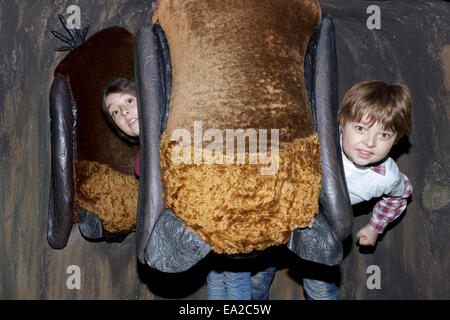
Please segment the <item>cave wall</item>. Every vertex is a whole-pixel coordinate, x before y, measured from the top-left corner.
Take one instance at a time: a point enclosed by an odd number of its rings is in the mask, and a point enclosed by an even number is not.
[[[50,34],[51,30],[63,31],[56,14],[65,12],[73,4],[80,6],[82,27],[89,22],[91,26],[88,36],[106,27],[120,25],[135,33],[151,20],[152,6],[150,1],[130,0],[87,0],[27,1],[3,0],[0,9],[0,158],[0,299],[205,299],[204,281],[208,267],[208,260],[187,272],[179,274],[163,274],[138,263],[135,253],[134,233],[119,244],[85,241],[74,224],[67,248],[60,250],[51,250],[46,241],[50,174],[49,92],[55,67],[65,55],[53,50],[62,44]],[[450,299],[448,234],[449,220],[449,143],[450,35],[446,21],[450,19],[450,4],[444,1],[345,1],[319,0],[323,12],[331,14],[335,19],[340,98],[357,81],[375,79],[406,84],[412,92],[414,129],[412,136],[396,145],[392,153],[400,168],[414,184],[414,194],[405,214],[392,224],[375,248],[360,248],[355,245],[355,234],[369,219],[367,206],[356,207],[353,236],[344,242],[346,256],[340,267],[326,270],[329,277],[339,281],[341,299]],[[270,299],[304,299],[300,279],[318,267],[302,262],[286,250],[276,250],[274,259],[279,268],[271,289]],[[366,22],[370,15],[366,11],[367,7],[374,4],[380,7],[381,29],[368,29]],[[79,266],[81,273],[81,289],[69,289],[67,285],[70,275],[68,267]],[[380,288],[370,289],[368,267],[379,266]],[[181,281],[186,284],[176,291],[172,290]]]
[[[449,270],[448,230],[449,224],[449,142],[450,36],[447,22],[450,15],[450,3],[442,1],[346,1],[344,8],[339,5],[340,1],[327,1],[323,7],[335,18],[339,79],[339,95],[341,100],[347,90],[356,82],[372,79],[404,83],[410,88],[413,106],[413,132],[409,139],[401,141],[393,148],[391,155],[397,162],[401,171],[409,177],[413,184],[414,192],[406,212],[390,226],[373,251],[355,247],[355,234],[369,219],[367,206],[354,207],[355,216],[352,239],[344,243],[348,253],[341,266],[341,298],[349,299],[448,299],[450,295],[448,282]],[[369,5],[376,4],[380,7],[381,29],[369,30],[363,22],[370,16],[365,10]],[[368,289],[366,282],[373,272],[368,272],[367,268],[372,265],[380,267],[380,289]]]

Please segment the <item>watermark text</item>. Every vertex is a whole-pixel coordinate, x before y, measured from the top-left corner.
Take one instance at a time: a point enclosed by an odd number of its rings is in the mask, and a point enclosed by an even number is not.
[[[176,164],[235,164],[246,164],[248,158],[248,164],[258,164],[269,165],[260,169],[261,175],[273,175],[278,171],[279,163],[279,129],[270,129],[270,147],[269,149],[268,133],[268,129],[225,129],[225,134],[223,130],[215,129],[209,129],[203,132],[203,128],[202,121],[194,121],[194,126],[193,139],[189,130],[185,129],[177,129],[172,132],[171,137],[171,141],[176,141],[179,143],[172,149],[171,156],[172,161]],[[186,146],[193,146],[194,153],[192,158],[191,149]],[[225,145],[225,155],[223,151]],[[248,149],[246,142],[248,140]]]

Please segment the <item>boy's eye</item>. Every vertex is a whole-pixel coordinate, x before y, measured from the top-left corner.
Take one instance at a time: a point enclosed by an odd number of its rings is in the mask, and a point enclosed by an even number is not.
[[[364,129],[364,127],[358,125],[354,127],[357,129],[355,130],[359,131],[363,131]]]
[[[132,103],[133,102],[133,98],[128,98],[127,101],[128,103]]]
[[[392,135],[390,133],[384,132],[382,134],[381,132],[381,137],[384,138],[390,138]]]

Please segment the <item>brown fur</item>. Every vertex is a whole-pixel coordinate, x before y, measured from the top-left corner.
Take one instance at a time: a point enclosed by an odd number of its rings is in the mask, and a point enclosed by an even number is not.
[[[228,129],[247,128],[264,129],[279,128],[281,142],[292,142],[296,139],[307,137],[314,132],[312,118],[305,87],[303,67],[306,48],[311,34],[320,20],[320,8],[316,0],[238,0],[234,1],[212,0],[160,0],[158,4],[152,22],[161,24],[166,33],[172,58],[173,82],[170,110],[166,133],[170,136],[173,131],[179,128],[184,128],[192,131],[194,120],[202,120],[204,129]]]
[[[136,226],[136,217],[139,182],[134,176],[127,176],[117,172],[106,165],[87,161],[75,161],[74,164],[75,170],[74,170],[76,190],[76,203],[84,209],[96,213],[103,224],[104,229],[112,233],[126,233],[134,231]]]
[[[290,231],[298,227],[306,227],[317,213],[321,179],[320,153],[318,140],[313,128],[312,116],[305,88],[303,69],[305,51],[311,34],[320,21],[320,6],[316,0],[207,0],[159,0],[152,23],[159,23],[165,30],[171,52],[173,79],[171,103],[167,128],[161,142],[161,164],[165,202],[193,230],[199,233],[217,252],[236,253],[245,252],[287,242]],[[171,152],[176,144],[169,140],[176,129],[187,129],[194,138],[194,121],[202,121],[203,130],[217,129],[223,132],[227,129],[280,129],[280,165],[276,175],[260,175],[261,165],[177,164],[172,163]]]

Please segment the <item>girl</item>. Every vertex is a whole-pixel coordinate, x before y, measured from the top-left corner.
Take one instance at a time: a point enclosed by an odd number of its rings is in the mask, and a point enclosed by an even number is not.
[[[102,113],[108,125],[115,134],[124,141],[129,144],[135,145],[139,145],[139,121],[137,107],[136,88],[135,81],[124,78],[118,78],[108,83],[103,92],[102,103]],[[139,176],[140,162],[139,152],[134,163],[135,174]]]

